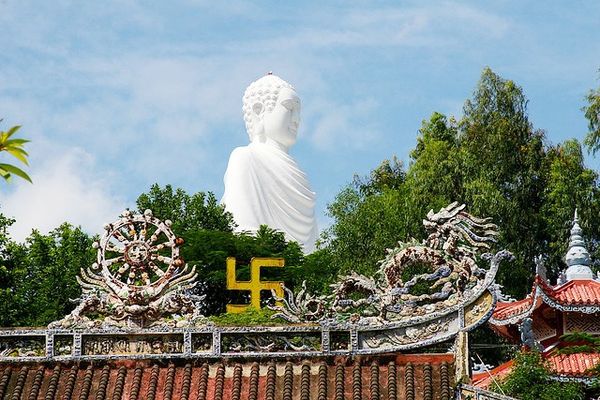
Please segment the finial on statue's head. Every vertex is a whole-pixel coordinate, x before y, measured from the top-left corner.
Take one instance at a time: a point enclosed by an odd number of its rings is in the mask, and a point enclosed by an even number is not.
[[[246,89],[243,96],[243,105],[242,110],[247,131],[251,141],[253,141],[257,135],[261,135],[260,123],[263,120],[265,113],[270,113],[274,109],[281,91],[286,89],[296,93],[293,86],[270,71],[266,75],[250,84]]]

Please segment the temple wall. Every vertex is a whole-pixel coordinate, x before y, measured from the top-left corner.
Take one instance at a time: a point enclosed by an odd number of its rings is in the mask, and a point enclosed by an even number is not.
[[[574,313],[564,313],[563,323],[565,333],[570,333],[578,331],[581,332],[585,332],[595,334],[600,334],[600,320],[597,315],[592,314]]]

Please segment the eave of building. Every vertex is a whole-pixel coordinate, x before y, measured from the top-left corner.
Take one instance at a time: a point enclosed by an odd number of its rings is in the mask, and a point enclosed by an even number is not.
[[[600,312],[600,282],[593,279],[577,280],[570,281],[560,286],[553,287],[538,277],[537,276],[535,284],[539,290],[536,292],[546,304],[561,311],[580,312],[588,314]]]
[[[475,374],[473,374],[472,379],[472,385],[480,388],[487,389],[491,387],[494,382],[499,383],[511,372],[514,364],[514,360],[510,360],[488,371]]]
[[[600,282],[593,280],[573,280],[556,287],[551,286],[538,276],[536,276],[532,290],[532,293],[522,300],[514,302],[498,302],[496,308],[489,322],[494,326],[519,324],[523,319],[529,317],[535,309],[539,308],[543,303],[562,312],[578,312],[587,314],[591,314],[600,312]]]
[[[496,303],[496,307],[489,321],[492,325],[496,326],[517,324],[523,319],[531,315],[534,310],[542,304],[537,292],[535,284],[531,293],[522,300],[510,302],[502,302],[500,301]]]

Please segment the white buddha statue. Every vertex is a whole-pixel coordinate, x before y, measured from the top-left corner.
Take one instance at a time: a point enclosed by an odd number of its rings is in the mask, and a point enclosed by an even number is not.
[[[314,212],[315,194],[311,189],[306,175],[288,153],[290,147],[295,143],[300,120],[300,100],[294,88],[282,79],[270,73],[251,84],[246,90],[243,97],[243,114],[251,144],[232,150],[224,178],[225,191],[221,203],[225,205],[226,210],[232,213],[237,226],[236,231],[256,232],[262,224],[283,232],[287,240],[293,240],[302,245],[305,252],[313,252],[318,233]]]

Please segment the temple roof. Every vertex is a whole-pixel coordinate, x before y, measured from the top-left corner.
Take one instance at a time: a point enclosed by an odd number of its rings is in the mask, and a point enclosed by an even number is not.
[[[537,282],[541,290],[554,301],[563,305],[591,305],[596,306],[600,305],[600,282],[590,279],[584,280],[571,280],[560,286],[552,287],[544,282]]]
[[[497,302],[495,310],[492,315],[494,319],[499,320],[506,320],[513,317],[527,314],[531,309],[534,301],[534,297],[529,296],[524,299],[519,301],[509,302]]]
[[[172,362],[134,361],[87,363],[40,363],[18,364],[0,363],[0,399],[60,399],[64,400],[143,399],[147,400],[260,399],[331,399],[372,398],[450,399],[453,379],[453,354],[424,354],[420,355],[391,355],[387,357],[310,359],[305,360],[228,363],[222,360],[209,363],[195,363],[183,360]]]
[[[553,287],[537,276],[533,288],[532,293],[522,300],[511,302],[497,302],[495,310],[489,322],[493,325],[517,324],[524,318],[530,316],[532,312],[543,304],[553,308],[563,309],[577,312],[592,313],[600,311],[600,282],[595,280],[572,280],[558,286]]]
[[[600,312],[600,281],[596,280],[590,266],[590,256],[585,246],[576,210],[575,212],[568,250],[565,257],[565,261],[568,267],[562,274],[562,278],[554,286],[547,282],[545,275],[545,270],[544,266],[537,265],[535,278],[531,293],[525,299],[518,301],[506,302],[498,301],[490,322],[494,326],[520,323],[523,318],[530,316],[532,312],[543,304],[553,308],[569,311],[588,313]]]

